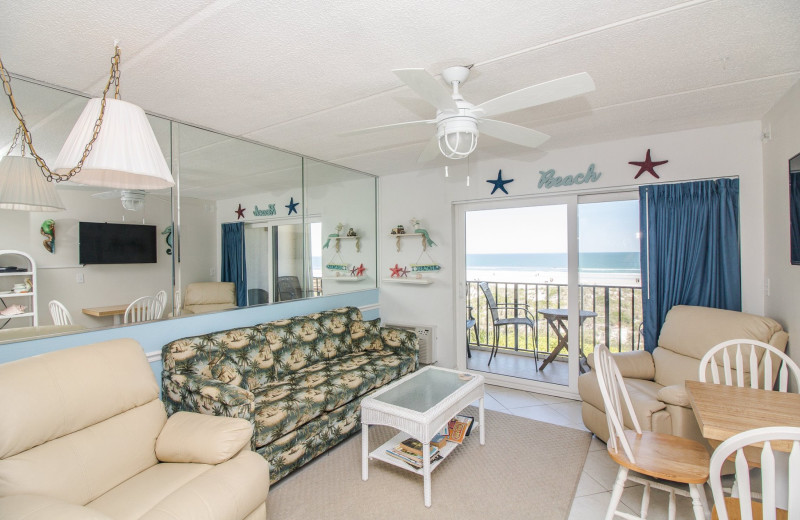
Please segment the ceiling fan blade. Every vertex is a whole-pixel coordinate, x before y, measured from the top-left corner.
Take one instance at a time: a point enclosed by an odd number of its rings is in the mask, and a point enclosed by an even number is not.
[[[452,94],[443,84],[424,69],[399,69],[393,71],[402,81],[421,97],[439,110],[444,111],[457,111],[458,107],[452,98]]]
[[[121,194],[119,190],[108,191],[95,193],[89,195],[93,198],[102,199],[110,199],[119,198]]]
[[[532,148],[536,148],[548,140],[550,136],[538,131],[510,123],[488,119],[478,119],[478,125],[481,133],[509,142],[519,145]]]
[[[587,72],[568,76],[527,87],[487,101],[477,106],[474,110],[481,111],[482,116],[492,116],[548,103],[590,92],[595,90],[594,82]]]
[[[418,158],[417,163],[422,163],[430,161],[436,158],[440,153],[438,143],[438,139],[435,134],[428,142],[425,148]]]
[[[412,121],[366,128],[350,131],[340,133],[341,136],[358,135],[375,131],[387,130],[417,125],[436,123],[435,120],[419,120],[417,121]]]

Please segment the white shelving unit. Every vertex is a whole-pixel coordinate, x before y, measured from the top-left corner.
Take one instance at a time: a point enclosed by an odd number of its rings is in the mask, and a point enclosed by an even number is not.
[[[23,268],[25,271],[14,271],[10,272],[0,271],[0,299],[6,302],[6,306],[18,304],[27,307],[27,312],[8,316],[0,316],[0,321],[8,319],[30,318],[33,326],[38,326],[37,294],[38,286],[36,274],[36,265],[34,259],[29,255],[21,251],[13,250],[0,250],[0,266],[11,266]],[[30,278],[32,283],[32,291],[24,293],[16,293],[12,291],[13,284],[24,282],[26,278]]]

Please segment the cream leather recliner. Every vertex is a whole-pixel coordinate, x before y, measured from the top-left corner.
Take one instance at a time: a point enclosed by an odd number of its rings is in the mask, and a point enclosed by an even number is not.
[[[237,307],[236,299],[235,286],[234,282],[195,282],[187,285],[183,302],[183,307],[180,315],[197,314],[218,311]]]
[[[155,377],[140,345],[132,339],[118,339],[44,354],[0,365],[0,518],[38,519],[187,519],[230,520],[266,518],[266,499],[269,483],[269,466],[262,456],[250,451],[252,428],[247,420],[180,412],[167,419]]]
[[[743,338],[761,340],[784,352],[789,336],[776,321],[765,317],[733,311],[693,306],[675,306],[668,313],[660,334],[657,347],[653,352],[639,351],[612,354],[623,377],[639,422],[642,429],[689,438],[705,444],[685,390],[685,380],[699,380],[699,364],[704,354],[714,346],[726,340]],[[609,435],[604,407],[595,372],[591,371],[578,377],[578,387],[582,402],[582,416],[584,424],[603,441],[607,441]],[[773,382],[779,367],[779,360],[773,358]],[[758,360],[763,375],[764,366],[763,359]],[[634,428],[626,418],[626,426]],[[593,362],[591,355],[588,363]]]

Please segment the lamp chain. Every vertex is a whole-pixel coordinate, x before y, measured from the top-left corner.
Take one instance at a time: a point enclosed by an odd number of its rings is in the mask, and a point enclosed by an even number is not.
[[[104,89],[99,116],[95,123],[92,137],[85,147],[83,154],[77,165],[66,174],[61,174],[51,171],[44,160],[36,151],[32,142],[32,138],[22,114],[15,102],[10,82],[10,75],[0,59],[0,79],[2,79],[4,92],[9,98],[13,112],[19,121],[19,125],[12,149],[19,136],[21,130],[23,138],[21,144],[24,157],[24,145],[27,141],[28,149],[48,182],[60,182],[68,180],[80,172],[98,136],[102,123],[106,105],[106,97],[112,83],[115,85],[115,99],[120,99],[119,89],[120,71],[119,65],[120,61],[120,48],[115,45],[115,53],[111,60],[111,67],[109,79]]]

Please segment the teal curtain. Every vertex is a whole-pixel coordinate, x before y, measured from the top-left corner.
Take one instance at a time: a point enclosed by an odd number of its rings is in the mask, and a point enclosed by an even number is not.
[[[668,311],[675,305],[693,305],[741,311],[741,279],[739,225],[739,179],[719,179],[675,184],[654,184],[640,187],[640,214],[643,311],[645,349],[652,352],[657,345],[657,339]]]
[[[244,224],[243,222],[222,224],[222,238],[221,242],[222,252],[221,281],[226,282],[234,282],[236,291],[237,303],[238,306],[247,306],[247,287],[246,270]]]

